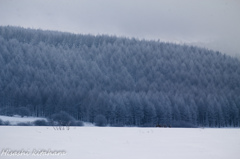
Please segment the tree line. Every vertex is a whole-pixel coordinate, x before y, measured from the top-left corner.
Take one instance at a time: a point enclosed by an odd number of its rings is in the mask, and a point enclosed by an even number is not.
[[[78,120],[93,122],[97,116],[104,117],[109,125],[118,126],[153,126],[157,124],[173,126],[206,126],[215,127],[240,126],[240,61],[235,58],[207,49],[184,45],[180,45],[158,41],[150,41],[103,35],[99,36],[75,34],[52,31],[46,31],[6,26],[8,27],[0,27],[0,113],[7,115],[15,114],[17,110],[27,109],[33,116],[47,117],[59,112],[65,111]]]

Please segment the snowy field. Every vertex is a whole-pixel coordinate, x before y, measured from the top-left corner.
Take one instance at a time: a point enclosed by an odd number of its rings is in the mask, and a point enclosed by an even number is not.
[[[17,116],[12,116],[14,117],[0,115],[0,119],[3,121],[10,121],[8,122],[12,125],[17,125],[19,123],[33,122],[37,120],[46,120],[46,118],[31,117],[22,117],[15,115]]]
[[[102,127],[70,127],[70,130],[56,130],[52,127],[41,127],[7,126],[0,126],[0,148],[1,154],[0,158],[7,159],[61,159],[240,159],[240,129],[227,129],[195,128],[191,129],[173,128],[124,128]],[[13,155],[18,151],[20,156]]]

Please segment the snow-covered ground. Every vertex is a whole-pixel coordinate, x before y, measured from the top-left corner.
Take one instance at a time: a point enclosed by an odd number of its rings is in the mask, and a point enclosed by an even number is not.
[[[33,122],[37,120],[46,120],[46,118],[32,117],[26,117],[14,116],[12,117],[8,116],[4,116],[0,115],[0,119],[3,121],[10,121],[8,122],[12,125],[17,125],[18,123],[22,123]]]
[[[10,125],[17,125],[19,123],[26,123],[30,122],[30,123],[35,121],[38,120],[44,120],[48,121],[47,120],[46,118],[34,117],[28,117],[24,116],[26,117],[14,116],[6,116],[0,115],[0,119],[4,122],[7,122],[8,121]],[[83,122],[84,126],[87,127],[94,127],[95,125],[93,123],[87,122]]]
[[[116,159],[196,159],[239,159],[240,155],[240,129],[227,129],[195,128],[191,129],[173,128],[127,128],[99,127],[70,127],[70,130],[55,130],[51,127],[0,126],[0,158],[9,159],[37,159],[41,158],[48,159]],[[14,151],[21,151],[21,156],[9,155]],[[57,151],[59,156],[49,155],[49,152]]]

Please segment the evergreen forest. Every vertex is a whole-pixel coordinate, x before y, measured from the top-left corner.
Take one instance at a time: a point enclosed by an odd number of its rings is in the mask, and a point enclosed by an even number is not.
[[[223,54],[219,52],[197,47],[157,41],[143,40],[105,35],[86,35],[52,31],[47,31],[8,26],[0,26],[0,115],[14,115],[20,112],[28,112],[30,116],[47,117],[59,112],[66,112],[79,121],[94,122],[94,118],[101,116],[110,126],[155,126],[156,124],[169,126],[206,127],[240,127],[240,63],[239,59]]]

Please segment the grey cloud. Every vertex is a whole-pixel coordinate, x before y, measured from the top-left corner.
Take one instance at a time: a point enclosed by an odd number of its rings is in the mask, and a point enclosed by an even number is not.
[[[0,0],[0,25],[10,25],[55,30],[87,34],[105,34],[158,40],[157,39],[175,42],[189,43],[210,48],[232,54],[240,54],[240,47],[239,43],[240,35],[240,22],[239,18],[240,14],[240,2],[236,0],[180,0],[120,0],[50,0]]]

